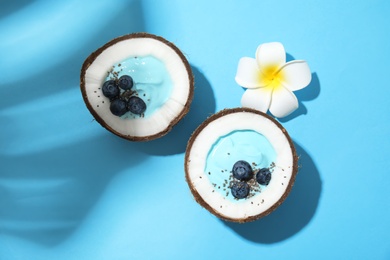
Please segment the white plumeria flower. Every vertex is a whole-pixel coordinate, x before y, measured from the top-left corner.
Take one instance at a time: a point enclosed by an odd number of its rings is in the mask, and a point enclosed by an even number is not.
[[[300,90],[307,86],[311,80],[311,73],[308,64],[302,60],[295,60],[286,63],[286,55],[285,50],[282,44],[278,42],[260,44],[256,52],[256,59],[247,57],[241,58],[238,65],[237,73],[235,79],[238,84],[247,89],[243,95],[241,101],[242,106],[252,108],[266,113],[268,109],[275,117],[284,117],[290,114],[298,108],[298,100],[292,91]]]

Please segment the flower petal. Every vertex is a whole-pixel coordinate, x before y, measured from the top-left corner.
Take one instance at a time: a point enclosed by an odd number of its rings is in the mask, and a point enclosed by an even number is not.
[[[275,89],[272,94],[272,98],[269,110],[276,117],[280,117],[278,118],[284,117],[290,114],[298,108],[298,101],[296,97],[291,91],[284,87],[280,87],[280,88]]]
[[[246,107],[255,109],[263,112],[267,112],[268,109],[270,104],[272,91],[272,88],[269,88],[265,87],[267,88],[247,89],[245,92],[242,97],[241,101],[242,107]]]
[[[261,71],[264,68],[275,67],[273,68],[277,69],[285,64],[286,60],[286,55],[284,47],[281,43],[277,42],[270,42],[272,43],[267,43],[259,45],[256,52],[256,58],[258,65]]]
[[[256,61],[254,58],[244,57],[239,60],[239,62],[235,79],[238,84],[243,87],[248,88],[256,88],[260,87],[264,85],[265,84],[260,82],[260,76],[259,78],[260,72]]]
[[[312,78],[310,69],[306,61],[300,60],[295,60],[285,64],[281,69],[279,73],[281,73],[282,77],[282,84],[290,90],[293,91],[299,90],[305,88],[310,83],[311,79]]]

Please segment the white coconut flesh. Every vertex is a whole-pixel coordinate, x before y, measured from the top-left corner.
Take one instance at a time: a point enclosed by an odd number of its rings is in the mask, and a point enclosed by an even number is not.
[[[249,218],[256,218],[269,213],[270,209],[281,203],[281,198],[286,196],[295,178],[296,169],[295,150],[290,139],[284,129],[264,114],[251,111],[247,109],[235,109],[241,111],[235,112],[231,112],[221,111],[225,114],[221,116],[216,115],[196,133],[195,132],[190,141],[186,156],[186,175],[187,181],[198,202],[206,204],[205,207],[214,214],[226,220],[242,222]],[[268,185],[254,196],[242,199],[234,200],[230,199],[222,192],[216,192],[216,188],[210,180],[209,175],[205,170],[208,156],[214,145],[222,137],[241,130],[249,130],[254,131],[264,136],[270,143],[273,147],[276,154],[275,165],[272,170],[272,178]],[[231,171],[232,165],[225,166]],[[255,145],[252,142],[247,145]]]
[[[191,92],[192,84],[192,74],[189,70],[189,66],[183,55],[178,55],[178,50],[173,48],[165,42],[157,39],[157,37],[146,37],[144,33],[141,37],[132,37],[121,40],[106,48],[99,54],[96,57],[86,70],[84,76],[85,86],[85,100],[95,112],[95,117],[99,118],[98,122],[102,123],[112,131],[117,134],[124,137],[128,136],[133,137],[155,136],[169,128],[172,123],[183,111],[188,104],[188,100],[192,98]],[[139,116],[130,118],[125,116],[119,117],[112,114],[110,110],[110,100],[102,94],[102,85],[106,80],[108,73],[114,65],[128,58],[135,57],[151,56],[160,61],[165,65],[165,69],[169,73],[172,84],[171,94],[167,101],[156,111],[151,115],[147,117]]]

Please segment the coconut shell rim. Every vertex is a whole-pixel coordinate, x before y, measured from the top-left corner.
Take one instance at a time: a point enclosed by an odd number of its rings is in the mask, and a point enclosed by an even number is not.
[[[263,112],[254,109],[248,108],[228,108],[220,111],[214,114],[209,117],[200,125],[196,129],[192,134],[187,144],[184,163],[185,169],[185,179],[196,202],[206,209],[211,213],[224,221],[242,223],[252,222],[268,215],[279,207],[285,200],[288,196],[295,182],[296,177],[298,170],[298,160],[299,158],[292,140],[287,131],[277,120]],[[251,216],[244,218],[232,218],[228,216],[223,215],[218,212],[212,207],[204,200],[193,186],[190,179],[189,174],[188,164],[190,152],[193,144],[196,138],[202,130],[206,127],[213,121],[223,116],[239,112],[243,112],[254,113],[265,117],[275,124],[282,132],[288,140],[292,153],[293,158],[292,173],[291,178],[284,193],[283,194],[276,203],[273,204],[270,208],[263,212],[257,215]]]
[[[177,46],[171,42],[160,36],[144,32],[138,32],[124,35],[113,39],[102,46],[90,54],[85,60],[81,68],[80,81],[80,87],[83,99],[88,109],[98,123],[110,132],[120,137],[130,141],[142,142],[143,141],[149,141],[160,138],[170,132],[175,125],[189,112],[194,94],[194,76],[190,65],[187,59]],[[172,49],[180,57],[186,69],[189,81],[189,93],[184,106],[180,113],[174,118],[166,128],[158,132],[158,133],[146,136],[135,136],[122,134],[111,127],[101,118],[89,102],[85,87],[85,75],[87,70],[90,66],[103,51],[121,41],[132,39],[136,39],[138,38],[149,38],[160,41]]]

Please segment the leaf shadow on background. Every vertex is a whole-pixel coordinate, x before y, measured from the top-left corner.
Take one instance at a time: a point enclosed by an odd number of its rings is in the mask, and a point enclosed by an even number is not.
[[[216,105],[214,94],[211,86],[209,82],[199,69],[194,66],[191,66],[194,75],[195,81],[194,97],[188,114],[176,125],[173,128],[168,134],[158,139],[144,143],[135,143],[134,145],[140,150],[146,153],[154,155],[168,155],[184,153],[185,152],[187,143],[192,133],[206,118],[215,113]]]
[[[312,74],[312,79],[309,85],[305,88],[294,92],[298,100],[299,105],[298,109],[289,115],[283,118],[277,119],[281,122],[286,122],[290,121],[290,120],[302,115],[305,115],[309,112],[303,102],[310,101],[316,99],[320,94],[320,82],[318,76],[316,72],[315,72],[313,73]],[[295,60],[293,56],[287,53],[286,54],[286,62],[290,61]]]
[[[8,169],[0,174],[0,186],[1,190],[0,205],[0,219],[3,224],[0,227],[1,233],[19,236],[49,246],[58,244],[72,233],[82,221],[88,212],[98,200],[109,182],[117,173],[141,163],[147,156],[127,143],[112,135],[102,135],[70,145],[66,145],[42,152],[15,156],[0,155],[0,159],[3,168]],[[28,171],[29,167],[33,171]]]
[[[0,154],[0,233],[23,238],[48,247],[58,245],[74,232],[78,227],[90,210],[96,203],[112,178],[123,169],[128,169],[144,160],[146,155],[127,142],[112,135],[107,134],[97,137],[92,137],[73,144],[64,145],[31,154],[14,155]],[[133,0],[91,38],[68,58],[59,64],[24,80],[20,80],[0,87],[0,94],[1,98],[0,109],[18,105],[29,101],[56,94],[79,86],[79,77],[82,64],[90,53],[113,38],[126,34],[145,30],[141,1]],[[7,123],[12,123],[11,119],[3,116],[0,121]],[[24,6],[13,5],[12,10],[18,10]],[[19,4],[28,3],[24,1]]]
[[[47,70],[37,73],[30,77],[24,78],[22,80],[15,78],[13,82],[6,84],[0,81],[0,94],[1,100],[0,105],[0,109],[18,105],[36,99],[62,92],[75,87],[79,88],[80,80],[80,73],[83,62],[91,53],[111,40],[115,38],[129,33],[145,31],[145,25],[142,8],[142,0],[132,0],[127,3],[126,8],[121,9],[119,13],[103,27],[92,36],[86,43],[79,46],[72,55],[58,64],[47,69]],[[71,15],[67,19],[74,19]],[[78,47],[78,42],[74,44]],[[36,61],[40,63],[45,61]],[[50,35],[51,31],[46,34]]]
[[[294,185],[290,194],[282,205],[269,215],[253,222],[242,224],[222,221],[223,223],[245,239],[258,243],[270,244],[279,242],[285,240],[299,232],[309,223],[315,214],[321,194],[322,188],[322,183],[319,172],[314,162],[308,153],[298,144],[294,143],[298,155],[300,156],[299,161],[300,168]]]
[[[19,10],[35,2],[35,0],[21,0],[17,1],[7,1],[7,4],[2,4],[0,10],[0,18],[6,17],[8,15],[18,11]]]

